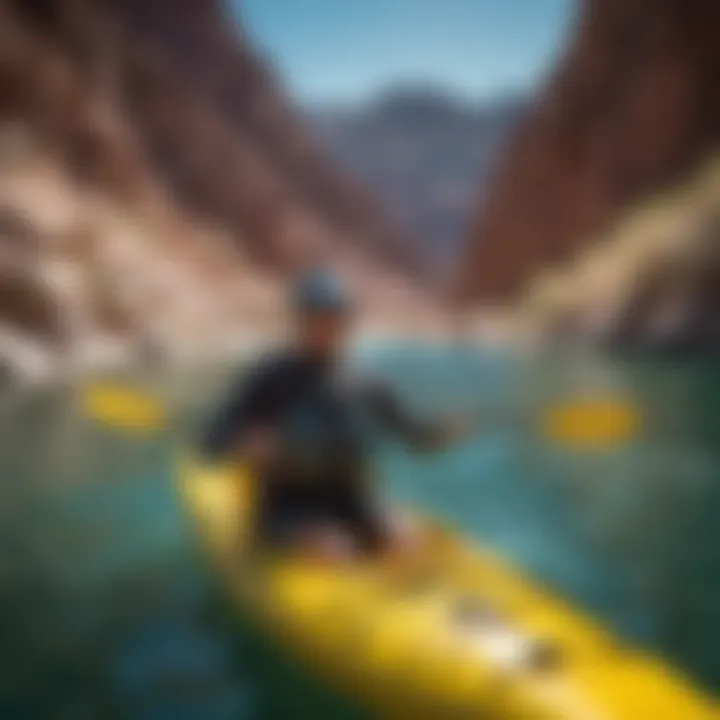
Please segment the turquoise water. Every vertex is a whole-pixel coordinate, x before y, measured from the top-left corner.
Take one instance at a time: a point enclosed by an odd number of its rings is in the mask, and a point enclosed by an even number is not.
[[[471,443],[435,458],[418,458],[388,446],[379,457],[391,495],[426,506],[494,546],[530,572],[573,599],[623,635],[666,656],[709,689],[720,691],[720,370],[708,364],[664,366],[559,358],[529,360],[481,356],[467,350],[445,351],[404,348],[374,361],[418,410],[484,407],[494,421]],[[154,437],[123,434],[93,425],[76,410],[72,389],[3,397],[0,403],[2,496],[0,506],[0,718],[253,718],[352,717],[357,712],[313,683],[229,613],[206,574],[190,527],[179,507],[172,483],[171,460],[177,446],[181,423]],[[630,444],[586,454],[546,442],[533,419],[557,401],[589,391],[624,392],[642,406],[647,422],[641,438]],[[208,403],[218,379],[202,376],[173,389],[175,395],[191,384],[200,400]],[[182,425],[196,420],[196,412],[187,410]]]

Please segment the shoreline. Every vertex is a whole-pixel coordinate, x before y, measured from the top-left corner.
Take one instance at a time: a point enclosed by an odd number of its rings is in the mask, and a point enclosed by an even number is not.
[[[246,332],[217,343],[200,347],[189,341],[155,348],[150,352],[145,351],[138,341],[115,338],[95,338],[60,352],[26,333],[0,328],[0,392],[4,393],[9,389],[31,389],[59,385],[69,385],[89,378],[158,377],[159,382],[166,376],[175,377],[205,368],[214,371],[241,365],[265,349],[281,344],[283,340],[279,333]],[[454,335],[449,331],[438,332],[396,331],[386,327],[366,327],[360,329],[351,344],[351,355],[356,356],[372,355],[387,349],[407,347],[422,348],[462,348],[480,352],[514,349],[517,343],[476,332]]]

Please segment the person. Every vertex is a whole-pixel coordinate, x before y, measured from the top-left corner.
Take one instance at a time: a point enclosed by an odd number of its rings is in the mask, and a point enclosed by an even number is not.
[[[470,435],[473,426],[461,417],[422,421],[407,410],[387,384],[348,371],[342,357],[352,330],[355,311],[352,296],[340,277],[326,270],[315,270],[302,276],[291,291],[295,331],[290,347],[260,359],[242,378],[211,424],[203,443],[206,456],[216,459],[234,458],[250,468],[256,483],[256,538],[263,548],[284,552],[293,552],[329,561],[383,552],[411,542],[412,532],[387,513],[376,495],[369,468],[375,431],[381,428],[417,450],[439,450]]]

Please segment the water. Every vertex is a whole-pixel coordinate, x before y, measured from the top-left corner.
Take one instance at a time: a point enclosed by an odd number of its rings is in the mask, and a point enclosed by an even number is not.
[[[488,543],[596,615],[615,631],[666,656],[708,688],[720,692],[720,502],[720,369],[711,365],[659,366],[551,358],[531,361],[408,347],[375,361],[419,410],[484,406],[490,416],[511,407],[519,421],[489,423],[486,433],[454,452],[422,459],[389,447],[381,452],[391,494],[427,506]],[[0,402],[0,465],[3,488],[0,506],[0,718],[204,718],[246,718],[359,717],[357,710],[314,683],[226,608],[206,573],[191,528],[180,507],[173,487],[172,464],[180,435],[174,427],[155,436],[133,436],[98,427],[81,416],[70,389],[7,397]],[[622,392],[635,398],[646,414],[646,430],[636,442],[590,454],[547,443],[531,419],[559,400],[589,389]],[[201,377],[192,384],[202,399],[211,394],[212,377]]]

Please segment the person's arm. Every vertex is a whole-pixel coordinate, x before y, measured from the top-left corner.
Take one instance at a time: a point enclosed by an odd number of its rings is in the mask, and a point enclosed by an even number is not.
[[[388,431],[415,449],[425,451],[438,451],[467,439],[473,435],[476,429],[476,423],[466,417],[457,415],[434,419],[421,419],[408,410],[393,391],[384,384],[375,382],[367,384],[366,395],[374,415]]]
[[[202,440],[202,452],[208,459],[221,461],[231,459],[261,460],[260,456],[269,453],[271,428],[269,426],[272,407],[272,387],[271,380],[272,372],[269,365],[260,365],[241,376],[231,388],[228,399],[211,420]]]

